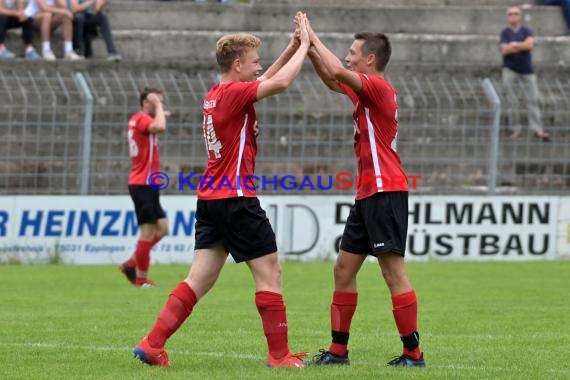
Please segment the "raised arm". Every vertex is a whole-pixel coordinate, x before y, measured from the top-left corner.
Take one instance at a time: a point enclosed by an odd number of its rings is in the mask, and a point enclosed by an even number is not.
[[[259,84],[257,92],[257,100],[285,91],[297,76],[300,71],[308,50],[310,46],[310,42],[306,25],[306,18],[302,17],[299,24],[300,30],[300,46],[286,64],[272,76]]]
[[[154,134],[158,134],[164,132],[166,128],[166,114],[163,107],[163,104],[159,97],[155,94],[149,94],[147,98],[154,106],[154,113],[155,113],[153,121],[149,127],[149,133]]]
[[[307,27],[311,42],[317,52],[324,67],[332,79],[342,82],[358,92],[362,87],[362,82],[359,75],[352,71],[345,68],[340,60],[321,42],[319,38],[313,30],[309,22],[307,20]]]
[[[300,33],[297,28],[290,41],[288,45],[278,58],[266,71],[263,75],[258,78],[258,80],[263,81],[272,77],[288,62],[298,49],[300,45],[299,37]]]
[[[311,48],[308,53],[308,57],[309,57],[316,72],[324,84],[330,89],[336,92],[345,93],[337,80],[333,78],[329,71],[326,68],[322,62],[319,55],[314,48]]]

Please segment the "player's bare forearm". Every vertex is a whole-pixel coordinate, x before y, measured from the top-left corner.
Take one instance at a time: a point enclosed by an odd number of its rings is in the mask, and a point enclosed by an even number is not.
[[[330,89],[336,92],[344,93],[343,89],[338,83],[331,75],[326,68],[322,63],[320,57],[317,52],[312,49],[310,49],[308,53],[308,57],[309,57],[314,68],[317,74],[325,85]]]
[[[295,53],[281,69],[272,77],[264,81],[259,85],[257,93],[257,99],[260,100],[264,98],[284,91],[292,82],[296,78],[300,71],[310,45],[307,41],[306,43],[302,43]]]
[[[342,71],[346,70],[343,66],[342,62],[324,45],[315,34],[314,37],[310,40],[319,56],[323,66],[327,71],[334,79],[338,79],[337,77]]]
[[[358,74],[345,68],[342,63],[320,40],[314,33],[310,40],[319,55],[324,66],[332,78],[347,85],[356,91],[360,91],[362,87],[362,82]]]
[[[272,77],[288,62],[298,49],[299,45],[292,40],[281,54],[277,59],[266,71],[258,80],[262,81],[268,79]]]

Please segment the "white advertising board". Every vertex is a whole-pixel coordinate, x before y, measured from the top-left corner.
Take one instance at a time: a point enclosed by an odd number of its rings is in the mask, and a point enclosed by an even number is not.
[[[409,218],[407,256],[408,260],[539,260],[570,256],[569,222],[570,198],[553,197],[417,196],[411,195],[409,201]],[[120,263],[133,252],[137,239],[138,229],[131,199],[127,196],[14,196],[0,198],[0,262],[45,262],[56,257],[65,263],[86,264]],[[259,196],[276,233],[281,258],[305,261],[334,258],[349,212],[354,200],[351,196]],[[153,248],[152,262],[191,262],[194,245],[195,196],[163,196],[161,201],[169,220],[169,235]]]

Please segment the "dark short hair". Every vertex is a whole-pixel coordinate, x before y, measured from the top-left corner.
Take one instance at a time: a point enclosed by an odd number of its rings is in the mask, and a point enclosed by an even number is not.
[[[382,33],[374,33],[362,32],[354,35],[354,40],[364,40],[364,44],[362,46],[363,54],[374,54],[376,57],[376,70],[384,72],[391,56],[391,45],[387,36]]]
[[[163,94],[163,91],[159,89],[150,87],[145,87],[140,93],[140,105],[142,108],[144,100],[148,97],[148,95],[152,93],[159,94]]]

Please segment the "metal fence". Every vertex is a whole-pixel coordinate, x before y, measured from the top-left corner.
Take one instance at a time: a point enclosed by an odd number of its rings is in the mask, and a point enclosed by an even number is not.
[[[127,119],[139,109],[138,92],[145,84],[165,89],[165,105],[172,113],[165,133],[159,137],[163,169],[174,180],[166,193],[177,194],[178,173],[203,172],[206,156],[201,128],[201,106],[203,96],[217,79],[216,73],[204,71],[192,74],[164,70],[159,73],[137,73],[108,71],[97,73],[0,73],[0,194],[125,194],[130,162],[126,140]],[[399,110],[398,148],[407,174],[423,177],[417,182],[419,194],[474,194],[478,193],[561,194],[570,188],[570,120],[570,81],[566,78],[540,83],[542,118],[546,129],[552,136],[551,143],[535,139],[527,128],[518,140],[508,139],[506,108],[512,107],[526,119],[525,95],[518,83],[507,89],[498,81],[459,77],[389,77],[398,92]],[[256,175],[301,176],[333,175],[343,171],[354,173],[352,106],[347,97],[328,91],[313,73],[302,73],[291,88],[277,96],[262,100],[256,106],[261,133],[258,139]],[[506,103],[507,93],[515,94],[517,103]],[[304,190],[286,194],[312,194],[317,192]],[[264,190],[261,194],[276,194],[282,190]]]

